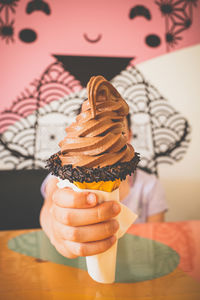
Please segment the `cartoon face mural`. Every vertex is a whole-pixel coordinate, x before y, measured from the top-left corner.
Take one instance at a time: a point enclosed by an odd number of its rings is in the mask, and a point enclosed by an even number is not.
[[[134,137],[134,144],[138,152],[142,154],[141,166],[156,173],[158,163],[165,161],[170,163],[181,158],[188,143],[189,126],[187,121],[161,96],[157,90],[146,81],[144,77],[133,65],[156,56],[188,46],[199,42],[198,28],[199,22],[197,1],[182,0],[178,1],[161,0],[157,1],[119,1],[102,1],[98,4],[94,1],[86,1],[46,2],[41,0],[27,1],[14,1],[0,1],[1,45],[4,53],[1,63],[4,68],[9,66],[15,69],[14,74],[9,74],[9,81],[16,96],[19,89],[23,90],[26,80],[33,82],[7,110],[3,109],[0,127],[1,133],[1,144],[0,152],[2,164],[0,169],[25,168],[36,168],[45,166],[43,160],[55,151],[56,138],[60,139],[56,131],[62,132],[67,123],[72,120],[81,101],[85,99],[86,95],[84,87],[90,76],[96,74],[102,74],[116,86],[119,91],[129,104],[132,117]],[[6,87],[3,91],[6,100],[9,95]],[[10,62],[5,58],[9,56]],[[5,75],[4,81],[8,80]]]
[[[195,42],[194,36],[186,40],[183,39],[182,33],[193,25],[193,31],[197,24],[193,24],[198,13],[197,4],[199,0],[185,0],[175,1],[167,0],[149,1],[147,2],[143,0],[130,2],[126,0],[122,2],[110,1],[102,1],[98,4],[94,1],[86,0],[81,3],[78,1],[68,1],[61,3],[46,2],[42,0],[25,1],[13,0],[5,0],[0,2],[1,22],[1,38],[6,40],[6,42],[13,42],[16,35],[15,31],[14,18],[15,14],[21,16],[20,25],[22,27],[18,32],[18,39],[25,43],[41,42],[43,31],[49,38],[49,42],[53,41],[52,47],[46,46],[54,52],[56,48],[54,41],[58,42],[60,50],[62,50],[62,41],[57,39],[55,34],[59,32],[63,40],[65,34],[74,48],[77,42],[82,42],[81,50],[78,54],[83,54],[84,43],[102,44],[105,48],[105,52],[96,52],[98,47],[91,49],[92,53],[84,53],[94,55],[104,54],[112,56],[115,55],[134,55],[138,58],[141,54],[144,50],[145,43],[147,47],[156,48],[163,45],[169,49],[179,43],[179,48],[191,44]],[[49,21],[54,25],[55,31],[53,32],[41,26],[43,20]],[[31,28],[26,27],[31,21],[25,16],[28,15],[38,22]],[[163,49],[159,49],[153,56],[162,53]],[[71,49],[68,44],[65,49],[67,48],[74,53],[76,48]],[[138,51],[139,47],[138,43],[144,43],[143,47]],[[58,26],[59,20],[62,20],[61,24],[66,26]],[[51,24],[47,23],[48,27],[52,28]],[[161,22],[162,18],[165,18],[165,22]],[[117,48],[113,47],[116,42]],[[46,20],[46,16],[51,17]],[[70,23],[70,31],[68,26]],[[140,23],[143,26],[139,27]],[[38,24],[40,29],[38,30]],[[145,58],[139,58],[140,60]]]
[[[5,0],[0,2],[0,40],[1,54],[0,61],[1,67],[4,71],[4,75],[1,81],[1,90],[2,100],[0,104],[0,111],[9,105],[34,79],[39,77],[47,66],[54,61],[53,55],[72,55],[120,57],[132,57],[134,65],[151,58],[198,43],[200,39],[199,31],[200,25],[199,13],[200,7],[197,0],[152,0],[148,1],[144,0],[105,1],[98,2],[90,0],[78,1],[48,1],[36,0],[32,1],[24,0]],[[8,87],[12,84],[12,90]]]

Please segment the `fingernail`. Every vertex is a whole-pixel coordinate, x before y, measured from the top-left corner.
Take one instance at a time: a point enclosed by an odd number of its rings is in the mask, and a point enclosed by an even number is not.
[[[87,203],[91,205],[96,203],[96,195],[92,193],[89,193],[87,196]]]
[[[54,213],[53,212],[53,208],[52,206],[49,210],[50,214]]]
[[[113,212],[115,213],[119,213],[120,209],[120,205],[116,203],[114,203],[112,207]]]

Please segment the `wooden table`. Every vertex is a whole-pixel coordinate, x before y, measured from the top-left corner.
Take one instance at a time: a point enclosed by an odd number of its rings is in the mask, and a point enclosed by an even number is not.
[[[136,282],[117,282],[113,284],[104,285],[93,281],[85,270],[76,267],[59,264],[38,258],[38,254],[34,252],[35,257],[30,256],[13,251],[8,248],[8,242],[11,238],[16,237],[15,244],[18,248],[19,237],[24,241],[20,251],[30,254],[30,247],[37,249],[37,243],[40,244],[40,250],[48,254],[48,249],[41,246],[42,241],[35,242],[34,244],[28,243],[26,237],[30,236],[30,233],[35,236],[42,233],[41,231],[31,230],[0,231],[0,300],[25,300],[68,299],[72,300],[77,299],[102,299],[106,300],[110,299],[159,300],[200,300],[200,221],[190,221],[188,222],[181,222],[133,225],[129,230],[129,234],[133,236],[138,243],[159,241],[158,246],[167,245],[176,251],[180,257],[180,261],[173,271],[166,275],[153,279]],[[147,253],[151,256],[153,251],[158,248],[153,246]],[[154,265],[152,265],[152,269],[156,268],[157,260],[154,254]],[[137,238],[138,236],[146,239]],[[25,234],[27,236],[19,236]],[[132,268],[137,267],[133,265]]]

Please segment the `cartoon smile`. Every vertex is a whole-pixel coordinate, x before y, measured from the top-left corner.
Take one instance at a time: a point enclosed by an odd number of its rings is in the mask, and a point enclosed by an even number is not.
[[[102,37],[102,35],[100,34],[95,38],[93,39],[89,38],[87,34],[85,32],[83,35],[86,41],[91,43],[95,43],[99,42]]]

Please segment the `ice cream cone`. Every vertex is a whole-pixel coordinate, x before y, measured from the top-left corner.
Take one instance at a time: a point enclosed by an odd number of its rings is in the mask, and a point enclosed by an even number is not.
[[[87,85],[88,97],[84,102],[80,114],[76,117],[76,121],[66,128],[66,137],[59,143],[60,151],[54,154],[49,158],[47,166],[51,173],[59,178],[58,188],[63,188],[67,186],[78,192],[87,191],[96,193],[100,202],[112,200],[119,201],[119,186],[121,181],[134,172],[139,161],[139,156],[135,151],[132,145],[129,144],[125,134],[124,121],[129,111],[128,105],[115,88],[102,76],[92,76]],[[114,283],[115,275],[117,241],[109,250],[101,254],[91,256],[86,258],[88,268],[88,272],[92,278],[96,281],[104,283]],[[136,215],[121,203],[121,211],[116,218],[120,224],[119,229],[116,235],[118,239],[123,235],[136,218]]]
[[[90,182],[91,183],[86,182],[80,183],[82,182],[73,182],[78,188],[83,189],[99,190],[107,192],[111,192],[118,188],[120,186],[121,180],[119,179],[114,180],[116,181],[108,181]]]
[[[84,189],[84,191],[89,192],[94,192],[98,197],[99,203],[106,201],[114,200],[120,203],[121,207],[121,211],[115,219],[119,222],[119,228],[116,234],[117,240],[113,246],[105,252],[95,255],[86,257],[86,261],[88,273],[92,279],[100,283],[113,283],[115,280],[116,260],[118,239],[122,237],[130,226],[136,219],[137,215],[132,212],[129,208],[122,204],[120,202],[119,191],[119,187],[110,192],[100,190],[88,189]],[[67,180],[63,180],[59,179],[58,186],[60,188],[70,187],[77,192],[83,192],[83,189],[78,188],[77,185],[71,183]]]

